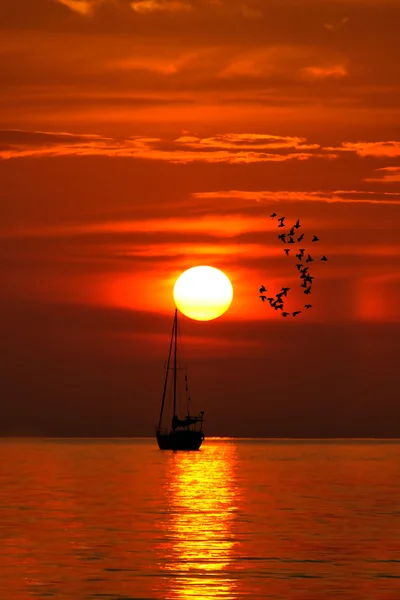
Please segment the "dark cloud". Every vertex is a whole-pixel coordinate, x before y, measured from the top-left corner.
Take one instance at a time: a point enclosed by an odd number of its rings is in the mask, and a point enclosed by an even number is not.
[[[81,144],[93,140],[98,139],[98,136],[84,135],[78,135],[67,133],[38,132],[36,131],[10,130],[0,130],[0,144],[2,147],[9,148],[14,146],[31,147],[39,147],[56,144]]]

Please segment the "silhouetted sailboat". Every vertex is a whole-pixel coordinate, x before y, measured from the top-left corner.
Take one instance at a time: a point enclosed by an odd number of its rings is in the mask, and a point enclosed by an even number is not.
[[[156,429],[156,437],[160,449],[165,450],[198,450],[203,442],[205,436],[202,430],[204,412],[202,410],[199,416],[191,416],[189,404],[190,399],[187,395],[187,416],[181,419],[177,416],[177,372],[179,369],[177,365],[177,340],[178,312],[176,308],[174,318],[165,376],[164,386],[159,419],[158,425]],[[171,429],[161,427],[162,423],[168,387],[170,370],[173,372],[173,401]],[[187,379],[185,375],[185,385],[187,394]],[[171,368],[171,356],[173,353],[173,365]]]

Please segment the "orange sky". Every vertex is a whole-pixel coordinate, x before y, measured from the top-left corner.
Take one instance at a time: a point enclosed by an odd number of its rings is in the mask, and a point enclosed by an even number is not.
[[[206,433],[221,435],[281,435],[286,436],[399,435],[400,409],[397,402],[400,322],[400,89],[398,74],[400,4],[395,0],[154,0],[8,0],[0,4],[0,247],[2,359],[1,393],[4,403],[0,433],[119,435],[151,435],[157,416],[173,309],[172,286],[182,269],[205,263],[225,270],[236,290],[232,307],[224,317],[212,323],[184,322],[194,398],[208,415]],[[293,221],[300,216],[306,232],[317,233],[329,262],[314,268],[313,309],[296,320],[286,321],[258,300],[258,288],[262,283],[278,288],[297,280],[276,237],[276,225],[268,217],[273,210]]]

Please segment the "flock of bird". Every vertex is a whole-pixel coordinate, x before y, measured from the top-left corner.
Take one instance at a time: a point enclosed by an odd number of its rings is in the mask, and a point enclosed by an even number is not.
[[[285,256],[294,256],[297,260],[295,267],[297,268],[301,282],[300,286],[303,290],[304,294],[308,296],[311,292],[314,278],[309,272],[310,264],[316,260],[303,248],[284,247]],[[302,310],[297,310],[293,312],[288,312],[284,310],[284,304],[289,292],[291,288],[286,287],[282,287],[280,292],[273,297],[266,296],[267,289],[263,284],[259,290],[260,294],[260,298],[263,304],[266,300],[272,308],[276,310],[281,310],[281,314],[285,318],[289,316],[295,317],[303,312]],[[298,231],[301,226],[298,218],[296,222],[287,232],[280,233],[277,237],[286,247],[290,244],[298,244],[303,241],[305,234]],[[278,217],[276,222],[279,222],[278,228],[282,228],[286,227],[284,222],[286,217]],[[314,234],[310,242],[315,243],[321,240]],[[304,304],[304,309],[308,310],[313,307],[311,303]],[[319,259],[325,263],[328,259],[324,254]],[[274,212],[269,216],[274,220],[278,215]]]

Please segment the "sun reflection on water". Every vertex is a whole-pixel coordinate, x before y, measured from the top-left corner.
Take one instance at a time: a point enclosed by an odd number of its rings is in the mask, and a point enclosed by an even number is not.
[[[168,598],[181,600],[219,598],[234,600],[237,596],[235,592],[235,582],[230,565],[233,558],[233,549],[236,543],[233,528],[236,515],[238,497],[236,479],[236,468],[237,464],[236,447],[230,443],[213,446],[211,441],[200,453],[180,452],[169,454],[169,478],[165,483],[165,491],[167,502],[166,528],[159,550],[162,555],[161,567],[165,574],[165,580],[169,593]]]

